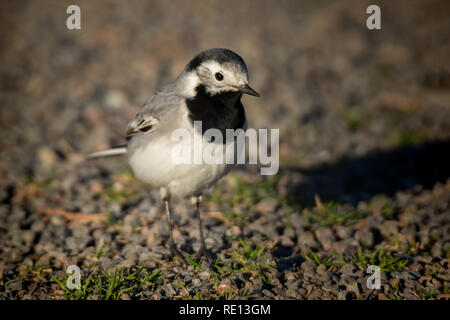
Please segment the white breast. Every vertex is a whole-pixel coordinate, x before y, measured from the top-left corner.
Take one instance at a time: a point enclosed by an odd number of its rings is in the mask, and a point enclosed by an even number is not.
[[[179,142],[172,141],[170,132],[159,134],[155,132],[154,134],[138,137],[130,142],[128,155],[129,159],[129,163],[136,177],[142,181],[149,184],[154,187],[167,187],[172,195],[181,197],[199,194],[204,190],[210,187],[228,172],[232,165],[228,164],[224,161],[220,164],[209,164],[203,163],[199,164],[191,163],[187,164],[183,163],[174,163],[172,156],[172,150]],[[202,154],[206,147],[212,154],[231,156],[226,152],[227,146],[224,144],[216,144],[208,142],[201,135],[195,134],[192,126],[186,118],[183,122],[183,128],[187,129],[190,133],[192,138],[188,146],[194,153],[194,142],[198,147],[201,143],[203,147]],[[191,160],[194,161],[194,155],[192,154]]]

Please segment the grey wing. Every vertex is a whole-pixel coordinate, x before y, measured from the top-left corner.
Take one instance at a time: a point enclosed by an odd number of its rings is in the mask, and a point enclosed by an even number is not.
[[[170,114],[177,111],[177,109],[182,105],[183,99],[175,94],[172,89],[172,86],[168,86],[155,93],[144,105],[141,111],[137,114],[133,120],[128,123],[126,131],[126,139],[128,140],[137,135],[148,134],[155,132],[162,123],[164,126],[164,120]]]

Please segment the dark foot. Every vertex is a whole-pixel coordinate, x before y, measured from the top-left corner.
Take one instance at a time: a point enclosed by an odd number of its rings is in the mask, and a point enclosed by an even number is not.
[[[176,248],[174,244],[170,244],[170,250],[172,257],[174,257],[176,256],[183,264],[187,265],[187,261],[182,253]]]
[[[212,264],[214,262],[214,258],[213,254],[209,251],[207,250],[205,246],[201,246],[198,252],[197,253],[197,258],[205,257],[207,262],[210,264]]]

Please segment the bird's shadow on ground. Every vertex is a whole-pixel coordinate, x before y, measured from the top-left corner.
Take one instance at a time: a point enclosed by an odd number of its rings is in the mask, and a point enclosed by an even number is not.
[[[305,169],[299,168],[285,167],[280,169],[282,175],[289,175],[292,181],[289,185],[287,197],[302,207],[315,206],[314,196],[319,195],[322,201],[332,201],[349,204],[356,206],[359,201],[369,201],[373,196],[381,194],[390,197],[394,196],[399,191],[428,189],[432,189],[435,184],[439,182],[444,184],[450,176],[450,140],[435,142],[427,142],[419,145],[407,146],[393,150],[372,152],[362,157],[351,157],[329,164]],[[275,256],[280,257],[278,268],[285,269],[295,264],[299,265],[304,259],[294,254],[292,249],[277,245]]]
[[[428,142],[418,145],[404,147],[392,150],[372,152],[362,157],[350,157],[331,164],[304,169],[284,167],[280,169],[283,174],[296,174],[298,179],[289,186],[288,196],[302,206],[313,204],[315,194],[320,195],[321,199],[327,201],[336,201],[355,205],[360,201],[366,201],[375,195],[382,194],[389,197],[393,196],[399,191],[417,188],[431,189],[437,182],[444,183],[450,176],[450,140],[435,142]]]

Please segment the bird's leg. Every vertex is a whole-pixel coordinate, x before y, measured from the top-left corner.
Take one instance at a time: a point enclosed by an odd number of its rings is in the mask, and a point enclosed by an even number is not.
[[[198,256],[204,255],[207,259],[209,261],[211,261],[211,256],[207,249],[206,250],[205,240],[203,232],[203,226],[200,214],[200,204],[202,200],[202,196],[193,196],[191,199],[192,204],[194,207],[195,215],[198,221],[201,245],[200,249],[198,253]]]
[[[176,256],[180,259],[182,263],[186,264],[186,261],[184,257],[180,251],[176,248],[175,243],[173,237],[173,228],[174,226],[172,216],[170,211],[169,204],[170,195],[167,189],[165,188],[161,188],[161,196],[164,202],[166,212],[168,221],[169,231],[169,243],[170,249],[172,256]]]

